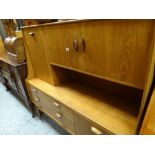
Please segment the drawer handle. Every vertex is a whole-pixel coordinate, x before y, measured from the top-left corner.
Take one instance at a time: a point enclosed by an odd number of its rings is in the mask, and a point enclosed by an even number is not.
[[[91,127],[91,132],[92,132],[97,135],[102,135],[102,132],[98,129],[94,127]]]
[[[36,34],[33,32],[29,32],[29,35],[34,36]]]
[[[40,105],[36,105],[36,107],[41,108],[41,106]]]
[[[40,100],[40,99],[36,97],[35,100],[35,101],[39,102]]]
[[[75,51],[78,51],[79,49],[78,45],[78,41],[79,40],[75,39],[73,40],[73,44]]]
[[[33,88],[32,89],[33,92],[37,92],[37,90]]]
[[[60,107],[60,104],[56,102],[53,102],[53,105],[57,107]]]
[[[61,114],[57,113],[56,112],[56,116],[59,118],[63,117],[62,116]]]

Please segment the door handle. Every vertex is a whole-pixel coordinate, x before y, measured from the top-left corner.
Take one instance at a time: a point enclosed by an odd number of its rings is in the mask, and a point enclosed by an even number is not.
[[[85,51],[86,46],[84,38],[81,39],[82,50]]]
[[[79,51],[78,40],[76,39],[73,40],[73,45],[76,52]]]

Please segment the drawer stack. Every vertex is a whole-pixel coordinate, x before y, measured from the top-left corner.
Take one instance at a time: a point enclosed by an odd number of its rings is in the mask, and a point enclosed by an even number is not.
[[[51,117],[60,125],[66,128],[72,133],[74,133],[74,124],[73,111],[62,104],[51,97],[42,92],[34,87],[30,86],[29,87],[29,88],[31,99],[35,105],[36,105],[38,109],[44,112]]]

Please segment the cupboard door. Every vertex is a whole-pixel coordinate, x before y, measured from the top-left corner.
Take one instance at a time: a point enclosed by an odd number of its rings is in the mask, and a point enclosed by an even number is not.
[[[86,22],[85,25],[82,38],[84,39],[85,45],[85,50],[83,54],[85,65],[84,63],[85,68],[84,71],[92,73],[98,75],[106,79],[112,80],[139,88],[143,88],[145,81],[145,76],[146,68],[149,60],[148,47],[149,49],[150,38],[152,38],[154,22],[150,20],[105,20],[103,21],[98,21]]]
[[[32,67],[34,71],[35,77],[37,77],[42,80],[50,83],[51,82],[50,75],[50,65],[48,65],[48,60],[46,56],[46,47],[45,43],[44,36],[45,35],[42,29],[40,28],[31,28],[27,29],[24,29],[23,32],[25,40],[25,47],[27,52],[27,50],[30,52],[28,52],[30,56],[30,60],[32,65]]]
[[[80,114],[75,114],[75,118],[76,134],[79,135],[104,135],[111,134],[107,132],[100,127],[94,123],[93,123],[79,115]]]
[[[154,90],[152,95],[151,98],[150,102],[147,109],[144,119],[140,133],[140,134],[149,135],[155,135],[155,90]]]
[[[46,38],[47,45],[47,49],[50,54],[50,57],[49,55],[52,64],[56,64],[71,68],[75,68],[78,69],[82,63],[80,59],[80,41],[80,36],[82,32],[82,29],[81,24],[83,23],[71,23],[73,24],[54,25],[49,27],[45,27],[44,31],[45,31],[47,35],[45,36]]]

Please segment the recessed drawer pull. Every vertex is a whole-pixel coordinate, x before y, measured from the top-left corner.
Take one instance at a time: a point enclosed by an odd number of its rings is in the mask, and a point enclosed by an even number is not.
[[[60,104],[56,102],[53,102],[53,105],[57,107],[60,107]]]
[[[57,113],[56,112],[56,116],[59,118],[63,117],[62,116],[61,114]]]
[[[98,129],[94,127],[91,127],[91,132],[97,135],[102,135],[102,132]]]
[[[36,92],[38,91],[34,88],[32,88],[33,93],[34,92]]]
[[[35,101],[39,102],[40,100],[40,99],[36,97],[35,100]]]

